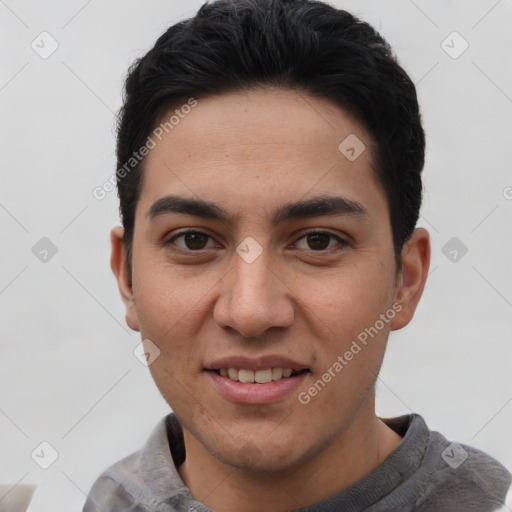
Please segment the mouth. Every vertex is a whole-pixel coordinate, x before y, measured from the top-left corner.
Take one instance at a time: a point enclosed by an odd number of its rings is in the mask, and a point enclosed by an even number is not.
[[[272,382],[279,381],[292,378],[303,373],[309,372],[309,369],[294,370],[296,369],[278,367],[256,370],[228,367],[209,370],[220,376],[235,382],[239,382],[243,384],[268,384]]]
[[[266,405],[292,399],[312,371],[305,365],[279,356],[268,356],[257,359],[250,359],[242,356],[238,357],[224,357],[208,365],[204,370],[213,389],[224,399],[239,405]]]

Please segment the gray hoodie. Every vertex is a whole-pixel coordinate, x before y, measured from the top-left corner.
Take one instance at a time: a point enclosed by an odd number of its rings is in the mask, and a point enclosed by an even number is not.
[[[415,413],[395,418],[382,420],[403,438],[401,443],[378,468],[354,485],[320,502],[294,512],[512,512],[511,473],[496,460],[475,448],[451,442],[437,432],[431,432],[422,417]],[[117,463],[103,473],[93,485],[82,512],[212,512],[212,510],[194,499],[180,478],[176,468],[185,458],[182,429],[175,415],[171,413],[159,423],[142,449]]]

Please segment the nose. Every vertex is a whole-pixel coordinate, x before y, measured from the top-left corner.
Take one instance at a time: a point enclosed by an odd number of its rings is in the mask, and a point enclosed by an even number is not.
[[[222,289],[214,308],[214,319],[217,324],[225,328],[232,328],[245,337],[258,337],[271,328],[282,327],[289,327],[293,322],[295,313],[292,299],[293,293],[285,282],[284,275],[280,275],[278,269],[269,267],[269,261],[264,253],[250,264],[236,255],[233,269],[223,279]]]

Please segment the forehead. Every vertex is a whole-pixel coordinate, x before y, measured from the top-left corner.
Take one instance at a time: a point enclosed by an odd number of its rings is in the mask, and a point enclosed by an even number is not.
[[[290,156],[314,149],[315,162],[319,155],[324,160],[340,159],[339,145],[347,136],[354,135],[367,144],[371,144],[370,137],[360,122],[339,106],[324,98],[313,98],[299,91],[278,89],[263,90],[257,89],[208,97],[197,100],[197,106],[192,109],[185,109],[186,103],[173,109],[165,115],[161,121],[164,142],[150,154],[149,160],[165,151],[165,142],[169,142],[173,139],[181,155],[187,150],[195,155],[200,154],[203,160],[218,154],[220,149],[228,150],[224,157],[235,156],[249,147],[253,153],[272,157],[272,147],[285,146]],[[172,125],[165,131],[165,122],[172,119]]]
[[[179,104],[163,117],[162,124],[174,116],[172,125],[168,124],[146,159],[141,197],[142,206],[148,209],[151,203],[166,194],[179,194],[216,202],[221,201],[226,210],[231,206],[239,210],[249,204],[256,209],[304,198],[309,194],[317,196],[332,192],[359,202],[364,201],[372,203],[385,201],[372,167],[372,141],[364,127],[343,109],[327,99],[314,98],[297,91],[275,89],[238,92],[198,99],[196,107],[180,110]]]

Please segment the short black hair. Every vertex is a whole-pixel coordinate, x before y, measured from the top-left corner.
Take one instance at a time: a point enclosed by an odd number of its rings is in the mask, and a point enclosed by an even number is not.
[[[152,49],[131,65],[125,84],[124,102],[118,114],[117,135],[117,178],[127,263],[131,276],[131,257],[136,205],[140,195],[145,158],[133,159],[134,153],[147,144],[148,138],[165,114],[172,108],[203,97],[270,86],[300,91],[314,97],[325,98],[342,107],[362,123],[374,141],[373,160],[376,174],[387,199],[396,261],[401,266],[401,249],[416,227],[422,200],[421,174],[424,164],[425,138],[414,84],[399,64],[389,45],[373,27],[347,12],[315,0],[219,0],[202,5],[195,17],[170,26],[158,39]],[[126,168],[129,161],[133,162],[132,170]]]

